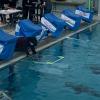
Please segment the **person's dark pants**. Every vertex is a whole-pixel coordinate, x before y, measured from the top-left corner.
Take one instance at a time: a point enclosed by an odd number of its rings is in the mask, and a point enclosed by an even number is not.
[[[0,15],[1,19],[1,22],[6,23],[6,16],[4,15]]]
[[[40,19],[46,14],[51,13],[51,9],[41,8],[40,9]]]
[[[6,23],[6,16],[1,14],[0,16],[1,20],[1,22]],[[3,10],[4,8],[5,7],[1,7],[0,10]]]
[[[29,19],[32,20],[33,20],[33,14],[35,14],[35,6],[29,7],[25,7],[27,6],[23,7],[23,19],[27,19],[28,17],[28,12],[29,14]]]
[[[40,19],[46,14],[51,13],[51,9],[48,9],[40,8]]]
[[[17,22],[16,21],[17,19],[16,20],[17,16],[16,18],[17,14],[17,13],[13,14],[10,14],[9,17],[9,22],[13,24]]]
[[[35,6],[31,7],[29,9],[29,19],[32,20],[33,20],[33,16],[35,13]]]
[[[1,22],[3,22],[3,17],[4,16],[0,15],[1,19]]]
[[[44,13],[44,8],[40,8],[40,19],[43,17]]]
[[[27,6],[23,7],[23,19],[27,19],[28,15],[28,13],[29,7],[25,7]]]

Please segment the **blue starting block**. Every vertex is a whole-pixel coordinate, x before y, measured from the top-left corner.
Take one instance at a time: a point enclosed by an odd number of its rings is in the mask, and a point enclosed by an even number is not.
[[[17,40],[15,36],[10,35],[5,32],[1,30],[0,31],[0,60],[7,60],[11,58],[14,52],[15,47],[16,43],[16,39]]]
[[[75,12],[75,14],[76,14],[82,17],[83,20],[90,23],[93,21],[93,11],[89,11],[91,10],[84,8],[86,7],[81,6],[77,7],[77,8]]]
[[[66,24],[64,21],[54,15],[55,14],[50,13],[45,15],[43,15],[45,16],[41,18],[41,21],[42,25],[46,27],[51,33],[53,37],[59,37],[59,36],[62,32]]]
[[[19,21],[19,22],[16,26],[15,35],[21,37],[21,36],[24,37],[35,37],[41,34],[42,28],[40,25],[37,25],[33,23],[29,20],[23,20]]]
[[[64,9],[61,15],[61,19],[65,21],[66,22],[66,26],[70,29],[72,30],[76,30],[80,27],[81,21],[81,17],[80,16],[75,14],[72,10],[66,9],[65,11]]]

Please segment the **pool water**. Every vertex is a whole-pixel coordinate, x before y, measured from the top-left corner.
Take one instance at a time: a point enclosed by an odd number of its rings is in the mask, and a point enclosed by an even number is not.
[[[13,99],[11,100],[100,100],[100,43],[100,24],[96,25],[91,33],[89,30],[87,30],[71,37],[51,47],[40,52],[36,55],[34,56],[28,57],[18,62],[14,65],[14,70],[12,66],[9,66],[10,70],[9,72],[8,68],[0,71],[0,90],[6,91],[8,95]]]

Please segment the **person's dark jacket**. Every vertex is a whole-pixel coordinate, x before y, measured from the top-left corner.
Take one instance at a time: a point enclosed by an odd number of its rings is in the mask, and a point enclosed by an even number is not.
[[[38,0],[23,0],[22,3],[22,5],[23,7],[30,6],[34,5],[34,2],[38,2]]]

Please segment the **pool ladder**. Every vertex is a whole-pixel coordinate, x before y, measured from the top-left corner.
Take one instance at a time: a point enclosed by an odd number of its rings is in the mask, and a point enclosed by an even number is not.
[[[0,91],[0,100],[12,100],[4,91]]]

